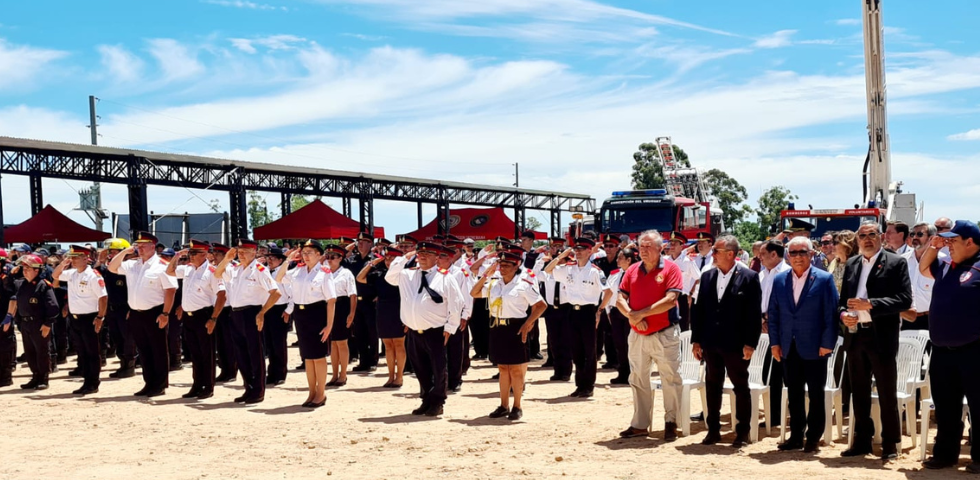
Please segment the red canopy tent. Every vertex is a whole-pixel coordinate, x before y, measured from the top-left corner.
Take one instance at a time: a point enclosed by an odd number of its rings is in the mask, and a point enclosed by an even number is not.
[[[358,222],[344,216],[331,208],[318,199],[307,205],[273,222],[254,229],[253,235],[255,240],[284,239],[332,239],[342,237],[355,237],[360,231],[360,226]],[[384,229],[380,227],[374,227],[374,237],[379,238],[384,236]]]
[[[500,236],[511,238],[515,235],[515,222],[508,217],[502,208],[469,208],[451,209],[449,213],[449,233],[462,238],[471,238],[475,240],[490,240]],[[438,219],[435,219],[421,228],[408,234],[419,240],[429,239],[438,234]],[[548,235],[542,232],[534,232],[536,239],[547,239]]]
[[[47,205],[40,212],[29,219],[17,225],[11,226],[4,229],[4,242],[11,243],[75,242],[100,241],[110,238],[111,234],[86,227],[74,221],[55,209],[51,205]]]

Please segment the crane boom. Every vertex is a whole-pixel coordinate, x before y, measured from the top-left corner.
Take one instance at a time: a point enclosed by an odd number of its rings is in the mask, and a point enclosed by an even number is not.
[[[883,26],[880,0],[862,0],[864,4],[863,9],[863,20],[868,118],[869,149],[864,168],[864,190],[866,206],[888,207],[891,178],[890,147],[887,126],[886,93],[884,62]]]

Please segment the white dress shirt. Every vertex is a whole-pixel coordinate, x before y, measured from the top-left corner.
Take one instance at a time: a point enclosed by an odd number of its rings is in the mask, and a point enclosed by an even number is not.
[[[935,283],[935,279],[926,277],[919,272],[919,262],[915,255],[914,249],[910,249],[903,257],[907,260],[909,276],[913,292],[913,301],[912,308],[918,313],[924,313],[929,311],[931,302],[932,289]],[[941,262],[946,260],[947,256],[940,251],[937,258]]]
[[[435,328],[443,328],[445,332],[452,334],[456,332],[459,326],[462,309],[463,297],[456,279],[445,271],[441,271],[435,267],[425,271],[420,268],[405,268],[406,257],[397,257],[391,264],[384,278],[388,283],[399,287],[401,304],[400,309],[401,321],[410,329],[419,331]],[[443,303],[435,303],[425,289],[420,291],[423,273],[425,274],[429,287],[443,297]]]
[[[872,271],[873,266],[881,254],[880,250],[869,259],[861,254],[861,269],[858,286],[856,292],[856,298],[868,300],[868,295],[866,283]],[[856,311],[859,323],[870,323],[872,320],[870,315],[870,311],[866,310]]]
[[[625,271],[618,268],[610,272],[606,282],[610,289],[613,293],[605,309],[607,314],[608,315],[615,306],[619,296],[619,288]]]
[[[543,300],[538,291],[537,287],[532,280],[516,274],[509,283],[505,283],[502,277],[496,277],[486,280],[483,289],[483,295],[487,297],[491,318],[527,318],[528,308],[538,302]]]
[[[552,273],[556,281],[561,282],[565,290],[565,300],[572,305],[597,305],[601,303],[603,292],[609,289],[605,282],[605,276],[601,269],[590,262],[581,268],[577,263],[573,265],[560,265],[555,268]]]
[[[332,279],[336,297],[342,297],[357,296],[357,289],[356,280],[351,270],[341,265],[337,270],[332,272]]]
[[[683,293],[689,295],[691,294],[695,284],[700,278],[700,270],[693,259],[687,255],[682,254],[677,258],[669,257],[680,269],[682,273],[683,283]]]
[[[254,260],[248,265],[228,266],[225,270],[223,279],[227,293],[229,305],[233,308],[239,308],[251,306],[263,306],[272,292],[277,291],[278,287],[268,268]]]
[[[133,310],[144,311],[164,304],[165,290],[178,288],[177,279],[166,274],[169,263],[155,254],[144,263],[140,257],[125,261],[120,266],[118,272],[126,276],[128,305]]]
[[[790,273],[792,280],[794,299],[794,303],[797,304],[799,303],[807,278],[810,273],[812,266],[807,268],[807,269],[802,276],[798,277],[794,271]]]
[[[284,285],[284,283],[276,282],[278,288],[280,293],[280,296],[275,303],[275,305],[289,305],[292,301],[289,288]],[[273,279],[277,278],[280,269],[288,268],[287,262],[283,261],[280,266],[270,272]]]
[[[704,271],[705,268],[711,266],[713,263],[713,255],[710,251],[707,255],[702,255],[699,253],[692,257],[690,259],[700,271]]]
[[[474,283],[473,279],[474,277],[470,272],[467,266],[465,269],[454,264],[449,270],[449,274],[455,278],[463,297],[463,301],[461,319],[468,319],[471,317],[473,308],[473,298],[470,294]]]
[[[192,265],[178,265],[175,270],[177,279],[183,279],[182,298],[181,307],[186,312],[194,312],[201,309],[214,306],[219,291],[225,291],[224,283],[215,273],[216,268],[206,261],[197,269]]]
[[[301,263],[287,272],[283,279],[283,283],[290,289],[292,300],[288,313],[292,313],[292,306],[297,305],[307,305],[332,299],[338,297],[333,273],[330,268],[319,264],[313,266],[310,270],[306,265]],[[356,284],[354,288],[348,295],[356,295]],[[341,270],[350,273],[349,269],[343,268]]]
[[[782,261],[780,261],[775,268],[769,269],[763,268],[760,273],[760,280],[762,292],[762,306],[761,304],[762,313],[767,313],[769,303],[773,287],[773,283],[776,275],[784,271],[792,269],[789,265]]]
[[[100,274],[89,266],[82,271],[71,269],[64,269],[57,280],[67,283],[69,313],[76,315],[83,315],[99,312],[99,299],[107,296],[104,280]]]
[[[735,272],[739,267],[737,263],[728,271],[727,274],[722,273],[720,269],[718,269],[716,286],[717,300],[720,301],[723,299],[724,293],[728,286]]]

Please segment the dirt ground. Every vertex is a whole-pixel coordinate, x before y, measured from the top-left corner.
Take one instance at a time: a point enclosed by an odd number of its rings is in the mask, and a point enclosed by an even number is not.
[[[235,479],[322,478],[619,478],[778,478],[843,479],[938,478],[960,474],[968,459],[965,449],[959,471],[924,471],[907,435],[901,459],[883,467],[877,458],[840,459],[841,445],[824,446],[818,455],[777,452],[778,432],[738,451],[727,445],[701,446],[703,423],[692,424],[692,435],[669,444],[662,442],[662,397],[658,397],[653,438],[620,440],[617,433],[628,426],[632,413],[632,396],[629,386],[609,386],[613,371],[600,371],[595,397],[583,400],[568,397],[575,385],[548,381],[551,371],[532,363],[521,422],[486,418],[498,404],[497,382],[490,378],[496,370],[486,361],[473,362],[461,392],[450,395],[442,418],[416,417],[409,412],[418,406],[416,379],[408,377],[401,391],[379,388],[387,380],[384,365],[372,374],[350,374],[347,386],[329,391],[327,407],[312,411],[298,406],[306,399],[305,374],[291,370],[286,385],[268,389],[264,403],[246,407],[231,402],[242,392],[241,382],[219,385],[213,398],[203,401],[179,399],[189,388],[191,368],[171,373],[171,385],[165,396],[145,400],[131,395],[143,385],[139,377],[110,381],[105,375],[116,367],[114,359],[103,373],[101,392],[84,398],[71,395],[81,380],[67,378],[67,371],[75,364],[72,356],[67,367],[52,375],[49,391],[26,393],[17,387],[30,378],[25,363],[15,373],[15,385],[0,390],[2,445],[0,452],[0,479],[50,478],[93,479],[114,478]],[[729,443],[734,437],[728,425],[723,425],[723,439]],[[298,352],[290,347],[290,366],[297,365]],[[700,398],[694,393],[692,414],[700,410]],[[730,421],[726,402],[722,422]]]

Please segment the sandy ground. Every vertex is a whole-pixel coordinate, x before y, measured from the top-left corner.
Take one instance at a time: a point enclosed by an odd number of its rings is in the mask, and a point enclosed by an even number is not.
[[[907,435],[902,459],[883,467],[876,458],[840,459],[841,445],[825,446],[817,456],[777,452],[778,432],[738,451],[726,445],[707,447],[698,444],[705,434],[703,424],[693,424],[692,435],[669,444],[662,441],[662,402],[658,395],[653,438],[620,440],[617,433],[627,427],[632,414],[632,396],[629,386],[609,387],[612,371],[600,371],[594,399],[569,399],[574,384],[548,382],[551,371],[532,363],[521,422],[486,417],[498,404],[497,382],[489,378],[496,370],[485,361],[474,362],[461,393],[451,394],[443,417],[434,419],[409,415],[417,405],[417,381],[409,377],[401,390],[380,389],[386,378],[383,365],[375,374],[350,374],[347,386],[329,391],[327,407],[312,411],[298,407],[306,399],[305,374],[291,370],[286,385],[268,390],[263,404],[245,407],[231,401],[242,392],[240,381],[218,387],[213,398],[203,401],[179,399],[189,388],[191,368],[172,373],[167,395],[149,400],[131,396],[143,385],[139,377],[116,381],[105,377],[115,366],[114,359],[104,374],[100,393],[83,398],[70,395],[81,381],[67,378],[68,367],[53,375],[49,391],[26,393],[16,387],[29,379],[25,363],[15,373],[15,386],[0,390],[2,445],[0,452],[0,478],[150,478],[209,479],[346,478],[720,478],[868,478],[938,478],[961,473],[968,457],[962,457],[960,471],[923,471]],[[734,437],[728,425],[723,425],[723,439],[729,443]],[[295,366],[298,352],[290,347],[290,365]],[[694,413],[701,409],[698,395],[693,394]],[[723,409],[723,423],[729,420],[727,402]]]

